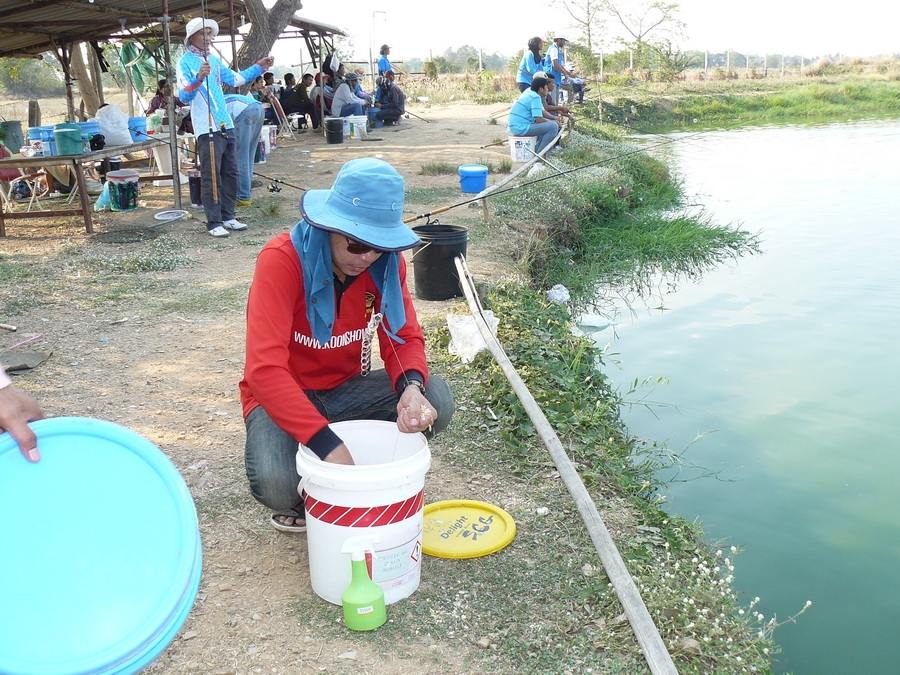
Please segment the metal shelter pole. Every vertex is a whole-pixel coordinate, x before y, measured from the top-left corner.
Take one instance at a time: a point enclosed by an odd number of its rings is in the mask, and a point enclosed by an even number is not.
[[[235,32],[236,31],[234,9],[234,0],[228,0],[228,5],[230,25],[231,26],[230,35],[232,51],[232,62],[231,66],[233,70],[239,70],[237,62],[237,52]]]
[[[170,89],[170,95],[167,101],[167,112],[169,132],[169,147],[171,162],[171,171],[173,187],[174,207],[180,210],[182,207],[180,161],[178,149],[177,126],[175,111],[175,102],[176,80],[172,66],[170,50],[170,21],[168,0],[162,0],[164,37],[163,41],[166,79]]]
[[[319,34],[319,63],[320,83],[319,92],[321,116],[321,120],[320,120],[323,137],[326,133],[325,126],[326,109],[325,105],[324,88],[325,84],[323,40],[321,32]]]

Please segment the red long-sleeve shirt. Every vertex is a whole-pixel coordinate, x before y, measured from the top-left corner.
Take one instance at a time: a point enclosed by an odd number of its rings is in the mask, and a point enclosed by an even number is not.
[[[302,269],[288,232],[276,237],[265,246],[259,255],[248,299],[245,375],[239,386],[244,418],[261,404],[276,424],[304,445],[328,424],[305,395],[304,390],[326,390],[335,388],[359,374],[363,333],[375,308],[380,307],[380,295],[368,271],[356,278],[345,290],[336,309],[331,341],[323,346],[314,339],[307,318]],[[379,326],[378,332],[381,355],[391,382],[396,383],[405,371],[414,370],[428,378],[423,336],[406,283],[406,263],[401,255],[399,269],[406,321],[398,335],[405,340],[405,344],[392,343]]]

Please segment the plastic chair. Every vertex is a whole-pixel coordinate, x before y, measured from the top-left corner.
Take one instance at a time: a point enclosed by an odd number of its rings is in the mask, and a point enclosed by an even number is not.
[[[35,204],[42,209],[41,197],[46,197],[48,192],[45,179],[47,174],[42,170],[27,174],[18,168],[19,175],[14,178],[6,179],[0,174],[0,197],[3,201],[5,210],[13,211],[21,201],[15,199],[14,195],[17,185],[26,184],[30,194],[26,210],[30,212]]]

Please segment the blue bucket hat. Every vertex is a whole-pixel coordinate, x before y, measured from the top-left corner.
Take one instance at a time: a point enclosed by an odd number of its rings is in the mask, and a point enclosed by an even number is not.
[[[401,251],[415,246],[421,242],[413,231],[403,223],[402,217],[404,204],[404,179],[390,164],[374,158],[359,158],[347,162],[340,170],[330,190],[309,190],[301,197],[300,208],[303,218],[314,227],[343,234],[353,239],[385,251]]]

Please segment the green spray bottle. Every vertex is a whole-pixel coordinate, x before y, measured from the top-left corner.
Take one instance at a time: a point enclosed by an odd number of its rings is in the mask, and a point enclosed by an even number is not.
[[[376,540],[372,537],[360,536],[348,538],[343,544],[341,553],[350,553],[352,574],[351,583],[342,595],[342,602],[345,626],[351,630],[360,631],[374,630],[386,622],[386,612],[383,588],[370,578],[365,555],[368,550],[374,556]]]

